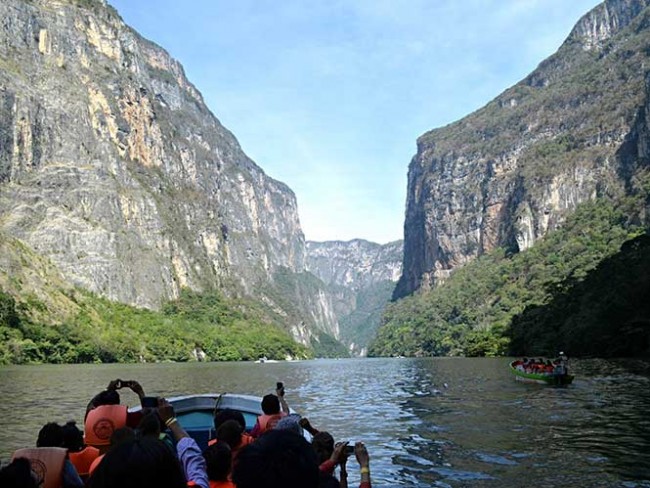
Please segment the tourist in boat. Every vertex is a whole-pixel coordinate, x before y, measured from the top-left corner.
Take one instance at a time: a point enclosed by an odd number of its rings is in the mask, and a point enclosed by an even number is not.
[[[333,475],[336,466],[340,465],[340,480],[339,484],[340,488],[347,488],[347,461],[352,449],[348,446],[348,442],[340,442],[335,444],[334,439],[328,432],[320,431],[313,426],[307,418],[300,419],[300,425],[313,436],[312,442],[312,446],[316,453],[321,473],[321,487],[328,486],[335,487],[331,480],[337,480]],[[363,443],[357,442],[352,450],[360,465],[362,478],[361,488],[366,488],[370,487],[369,465],[369,456]]]
[[[32,470],[29,460],[25,458],[16,458],[10,463],[0,469],[0,485],[4,488],[37,488],[41,485],[40,480],[36,479],[35,474]]]
[[[60,448],[64,448],[64,431],[62,426],[55,422],[51,422],[44,425],[39,432],[36,445],[39,448],[50,448],[48,447]],[[83,488],[84,484],[74,466],[66,456],[61,473],[62,483],[63,488]]]
[[[63,427],[63,447],[67,448],[70,461],[74,466],[81,479],[86,480],[90,472],[90,467],[93,462],[100,454],[98,449],[84,444],[83,432],[77,427],[75,421],[69,421]]]
[[[209,446],[203,453],[206,462],[208,479],[210,484],[210,488],[236,488],[230,479],[233,456],[230,448],[226,442],[218,442]],[[235,422],[231,420],[230,422]]]
[[[108,451],[97,468],[92,474],[89,480],[89,488],[141,488],[145,487],[168,488],[187,488],[187,480],[182,466],[175,454],[164,443],[159,440],[148,437],[143,437],[123,442]],[[209,488],[206,475],[205,482],[196,484],[202,488]]]
[[[185,431],[175,417],[173,406],[164,398],[158,399],[158,414],[163,422],[170,431],[176,443],[176,449],[178,458],[183,468],[187,483],[202,488],[210,488],[207,473],[207,469],[204,457],[202,452],[195,440]]]
[[[214,418],[214,425],[217,438],[209,441],[208,444],[209,446],[215,443],[219,440],[225,440],[231,449],[233,461],[234,462],[240,450],[247,445],[254,441],[254,438],[245,432],[246,424],[245,419],[242,413],[233,409],[224,409],[215,413]],[[221,429],[226,423],[230,424],[223,429]],[[229,423],[235,422],[236,426]]]
[[[315,452],[305,438],[287,430],[270,430],[259,437],[256,441],[245,448],[239,454],[237,464],[233,467],[232,480],[237,488],[319,488],[319,471]]]
[[[312,448],[315,450],[319,464],[320,484],[320,488],[347,488],[347,463],[348,457],[347,442],[341,443],[335,445],[334,438],[327,432],[322,431],[315,434],[312,440]],[[340,467],[340,481],[335,478],[334,474],[334,470],[337,465]]]
[[[116,379],[110,382],[106,389],[93,397],[87,406],[84,424],[84,430],[87,444],[97,448],[103,453],[107,451],[110,445],[110,438],[114,430],[126,426],[136,428],[141,420],[144,412],[128,412],[127,406],[120,404],[120,396],[117,390],[124,388],[128,388],[138,395],[141,403],[145,395],[143,388],[137,381]]]
[[[289,414],[290,410],[288,405],[284,396],[285,393],[283,383],[278,383],[275,395],[271,394],[265,395],[262,400],[261,405],[263,415],[258,416],[257,421],[251,432],[251,437],[256,438],[267,431],[271,430],[281,419]]]
[[[136,438],[136,431],[130,427],[123,427],[114,430],[110,438],[109,451],[122,443],[126,442],[130,442]],[[92,462],[89,468],[89,476],[93,476],[92,475],[102,461],[106,453],[102,453]]]

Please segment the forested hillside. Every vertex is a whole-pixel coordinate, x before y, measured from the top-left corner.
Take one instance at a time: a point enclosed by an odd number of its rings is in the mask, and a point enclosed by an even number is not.
[[[644,210],[644,198],[630,198],[616,204],[605,199],[582,204],[561,229],[550,234],[530,250],[510,255],[500,249],[478,259],[453,273],[444,284],[432,291],[419,293],[390,304],[384,315],[384,324],[370,350],[369,355],[439,356],[444,355],[491,356],[511,353],[554,354],[558,343],[537,343],[533,338],[541,334],[540,330],[526,334],[529,319],[519,318],[511,333],[510,324],[513,318],[529,306],[527,317],[535,311],[542,316],[546,308],[541,306],[550,302],[559,290],[565,290],[569,283],[582,281],[605,259],[615,255],[625,243],[643,233],[638,217]],[[634,283],[633,272],[648,272],[642,267],[627,268],[623,266],[617,270],[622,280],[629,276],[630,283]],[[599,334],[597,329],[590,331],[590,325],[587,321],[576,333],[582,340],[591,341],[591,334]],[[613,331],[619,326],[615,320],[611,325]],[[575,322],[567,322],[564,328],[568,327]],[[538,323],[548,323],[549,318]]]

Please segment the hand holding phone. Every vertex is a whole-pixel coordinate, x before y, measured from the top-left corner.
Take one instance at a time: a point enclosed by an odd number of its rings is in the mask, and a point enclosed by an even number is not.
[[[141,399],[141,406],[144,408],[158,408],[158,397],[150,397],[146,396]]]
[[[284,386],[282,382],[277,382],[276,385],[276,392],[277,392],[279,396],[284,396]]]

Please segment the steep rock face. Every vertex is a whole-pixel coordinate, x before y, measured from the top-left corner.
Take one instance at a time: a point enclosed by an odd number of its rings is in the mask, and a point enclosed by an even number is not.
[[[621,160],[618,153],[636,123],[638,108],[644,101],[643,65],[647,64],[650,26],[649,0],[608,0],[583,17],[558,52],[546,60],[522,82],[507,90],[484,108],[449,126],[426,133],[418,139],[418,150],[409,167],[403,274],[394,294],[396,299],[422,288],[426,289],[445,279],[453,269],[500,245],[514,252],[528,249],[542,236],[562,223],[566,215],[582,202],[599,196],[615,197],[630,190],[621,174]]]
[[[396,241],[383,245],[359,239],[348,241],[333,241],[321,242],[307,241],[306,245],[307,253],[307,268],[327,284],[345,287],[355,291],[381,281],[397,281],[401,274],[401,260],[403,241]]]
[[[394,287],[401,274],[403,247],[402,241],[397,241],[383,245],[358,239],[350,241],[307,242],[307,269],[326,284],[333,301],[334,312],[340,326],[340,339],[353,355],[366,356],[368,344],[380,324],[381,312],[391,296]]]
[[[176,297],[183,286],[198,290],[218,288],[231,293],[257,294],[260,283],[272,283],[278,268],[301,274],[305,267],[305,247],[293,192],[285,185],[269,177],[244,154],[234,136],[210,113],[197,89],[186,79],[181,65],[162,49],[137,35],[103,0],[7,0],[0,3],[0,143],[0,230],[27,244],[35,252],[51,260],[70,282],[117,301],[156,309],[162,300]],[[337,327],[321,317],[327,328]]]

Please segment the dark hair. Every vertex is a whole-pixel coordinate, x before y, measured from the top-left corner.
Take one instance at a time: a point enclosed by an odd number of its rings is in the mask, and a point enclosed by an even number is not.
[[[4,488],[38,488],[39,484],[32,474],[31,465],[29,460],[25,458],[16,458],[9,464],[3,467],[0,471],[0,485]]]
[[[96,395],[91,401],[92,405],[96,407],[104,405],[116,405],[120,404],[120,397],[119,393],[115,390],[104,390]]]
[[[122,442],[108,451],[90,478],[88,486],[92,488],[141,488],[145,486],[154,486],[158,488],[186,488],[185,476],[181,465],[174,453],[161,441],[150,438],[141,438]]]
[[[230,448],[226,442],[220,441],[208,447],[203,453],[207,467],[207,474],[210,481],[226,481],[231,470],[232,462],[232,453]]]
[[[216,434],[218,440],[227,443],[230,448],[233,449],[237,447],[241,444],[242,429],[240,424],[235,420],[228,420],[221,425],[217,431]]]
[[[314,450],[304,438],[290,431],[284,430],[271,430],[262,435],[254,442],[246,446],[239,452],[233,472],[232,479],[237,488],[316,488],[319,484],[319,468]]]
[[[81,451],[84,447],[84,440],[82,431],[77,427],[75,421],[69,421],[62,427],[63,433],[63,447],[67,448],[71,452],[76,452]]]
[[[36,445],[38,447],[62,447],[64,442],[64,434],[63,429],[57,422],[51,422],[44,425],[39,432]]]
[[[319,464],[323,463],[325,461],[330,458],[334,450],[334,439],[328,432],[322,431],[314,435],[312,441],[312,447],[316,453]]]
[[[149,436],[157,438],[163,429],[161,425],[160,419],[158,415],[155,411],[150,411],[142,417],[138,425],[137,429],[142,436]]]
[[[216,432],[222,424],[229,420],[236,420],[241,426],[243,432],[246,428],[246,423],[244,415],[239,411],[232,409],[227,408],[222,410],[215,412],[214,419],[214,427]]]
[[[113,447],[121,444],[127,442],[129,442],[136,439],[136,431],[130,427],[123,427],[114,430],[110,438],[110,446]]]
[[[261,407],[265,415],[270,415],[280,413],[280,404],[279,400],[277,396],[272,394],[269,394],[264,396],[261,403]]]

